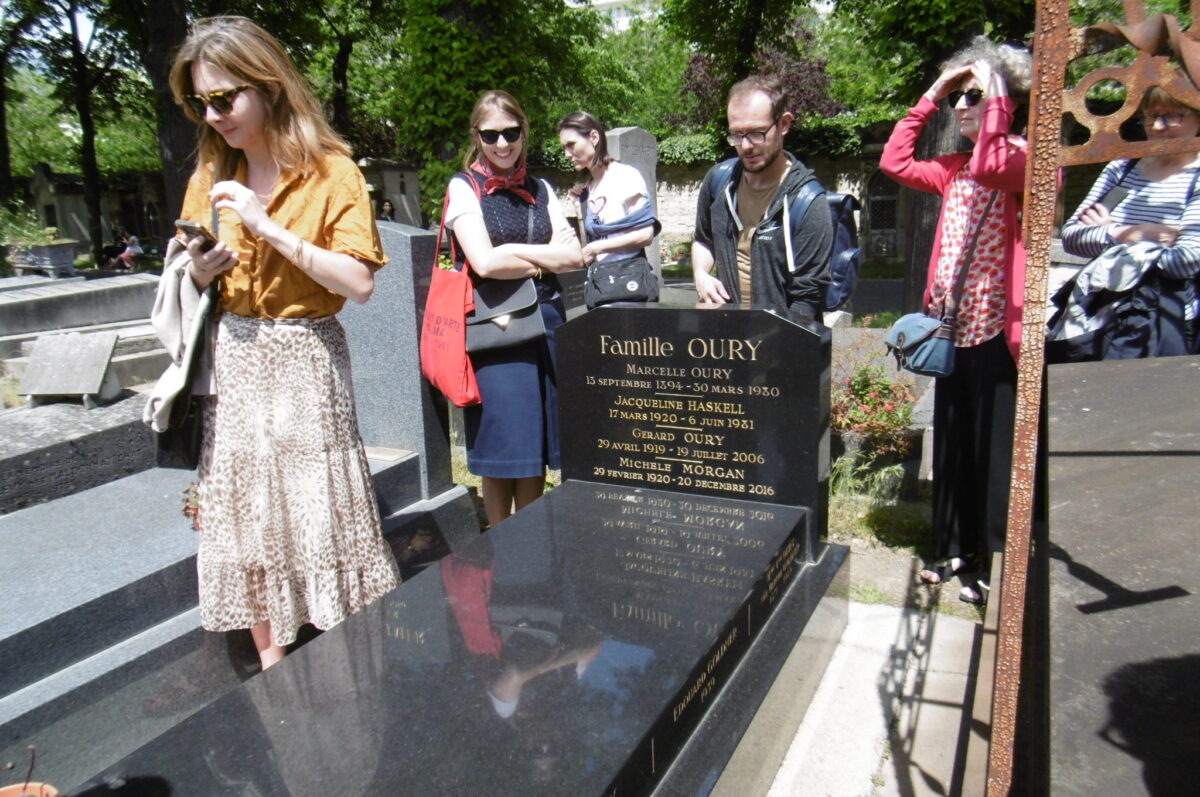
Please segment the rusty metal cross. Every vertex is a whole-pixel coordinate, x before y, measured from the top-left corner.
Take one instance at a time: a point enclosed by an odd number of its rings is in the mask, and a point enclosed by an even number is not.
[[[1200,93],[1191,80],[1200,81],[1200,41],[1171,15],[1147,16],[1144,0],[1123,0],[1125,22],[1073,29],[1069,19],[1069,0],[1038,0],[1034,44],[1034,71],[1029,122],[1029,153],[1024,196],[1023,240],[1028,256],[1024,302],[1009,517],[1000,592],[1000,618],[988,770],[988,796],[1007,795],[1011,792],[1027,586],[1029,573],[1035,467],[1044,363],[1045,315],[1052,229],[1055,219],[1059,167],[1200,149],[1200,139],[1164,139],[1134,142],[1121,138],[1120,126],[1137,112],[1145,90],[1157,85],[1182,103],[1200,109]],[[1137,53],[1131,65],[1098,67],[1070,87],[1067,83],[1067,65],[1076,58],[1130,44]],[[1097,82],[1116,81],[1125,88],[1125,103],[1115,112],[1099,116],[1088,109],[1085,98]],[[1072,145],[1062,143],[1063,117],[1068,114],[1091,133],[1085,143]],[[1189,0],[1192,20],[1200,9],[1200,0]]]

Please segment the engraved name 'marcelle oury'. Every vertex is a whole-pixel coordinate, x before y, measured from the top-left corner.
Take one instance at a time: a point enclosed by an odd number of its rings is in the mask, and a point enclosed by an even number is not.
[[[718,338],[702,338],[696,337],[688,340],[685,347],[686,353],[694,359],[705,359],[739,361],[756,361],[761,340]],[[606,335],[599,335],[600,354],[636,357],[672,357],[675,352],[675,344],[655,336],[638,339],[621,339]]]

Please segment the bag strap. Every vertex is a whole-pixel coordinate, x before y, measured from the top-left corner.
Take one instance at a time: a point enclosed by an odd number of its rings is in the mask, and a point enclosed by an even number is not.
[[[802,184],[793,198],[783,204],[787,215],[789,228],[788,233],[784,240],[789,271],[795,272],[796,266],[792,242],[798,235],[800,227],[810,207],[815,200],[826,193],[823,186],[815,178]],[[832,246],[829,254],[832,254]]]
[[[974,227],[969,244],[961,260],[962,265],[959,270],[954,289],[950,297],[951,301],[948,307],[944,299],[942,317],[943,321],[948,323],[956,318],[959,305],[981,228],[986,221],[995,202],[1001,191],[993,190],[978,224]]]
[[[222,289],[223,277],[219,274],[210,284],[206,290],[206,293],[211,292],[210,307],[208,313],[210,318],[215,318],[218,301]],[[220,222],[219,209],[214,205],[211,211],[211,231],[214,237],[219,240],[219,234]],[[214,164],[212,172],[212,183],[215,184],[217,180],[217,170]]]
[[[581,245],[586,245],[588,242],[587,228],[586,223],[588,203],[590,199],[590,189],[586,184],[580,194],[579,199],[580,219],[579,217],[580,237]]]

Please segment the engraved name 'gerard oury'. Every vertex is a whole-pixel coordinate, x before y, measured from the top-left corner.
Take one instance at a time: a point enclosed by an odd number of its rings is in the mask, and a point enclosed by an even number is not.
[[[761,340],[713,338],[690,338],[685,348],[687,354],[694,359],[757,361],[757,350],[761,344]],[[600,339],[600,354],[640,357],[672,357],[675,352],[675,344],[655,336],[638,339],[621,339],[601,334]],[[669,374],[654,374],[665,376]]]

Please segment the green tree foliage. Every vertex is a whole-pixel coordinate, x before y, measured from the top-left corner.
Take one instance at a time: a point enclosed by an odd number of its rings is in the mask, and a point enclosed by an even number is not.
[[[695,0],[665,0],[664,17],[670,28],[696,46],[684,77],[684,94],[692,99],[691,107],[676,119],[689,132],[706,132],[718,148],[725,125],[725,98],[732,84],[752,72],[771,73],[782,77],[789,100],[789,109],[799,120],[788,146],[795,147],[809,121],[836,116],[845,106],[830,94],[831,83],[825,60],[821,58],[808,19],[814,15],[805,0],[720,0],[716,4]]]
[[[663,16],[666,23],[682,37],[696,46],[698,52],[710,56],[714,62],[714,72],[728,76],[729,85],[754,70],[754,54],[763,42],[776,42],[786,33],[790,24],[808,10],[808,0],[663,0]]]
[[[8,79],[12,65],[17,62],[22,54],[27,32],[37,23],[41,10],[40,5],[32,0],[13,0],[0,5],[0,203],[7,203],[13,198],[14,186],[12,181],[11,156],[8,138],[7,100],[8,96]]]
[[[876,123],[898,119],[907,105],[907,87],[915,82],[922,65],[904,54],[904,47],[899,45],[886,54],[864,49],[862,43],[866,33],[859,20],[845,15],[830,14],[817,21],[815,29],[816,51],[824,61],[830,81],[828,93],[845,107],[844,112],[828,117],[813,115],[803,121],[803,151],[842,157],[861,154],[862,130]]]
[[[47,78],[27,68],[12,69],[8,82],[9,86],[7,112],[9,123],[12,172],[18,176],[31,176],[35,163],[42,162],[59,172],[79,172],[78,127],[72,116],[63,112],[60,103],[52,95],[54,86]]]
[[[636,16],[625,30],[606,30],[604,34],[586,43],[575,56],[579,73],[578,80],[564,87],[564,93],[551,101],[547,110],[548,120],[553,126],[568,113],[582,109],[592,114],[608,129],[624,126],[640,126],[659,139],[659,154],[664,163],[689,163],[697,152],[699,160],[712,160],[714,147],[707,141],[697,147],[691,136],[679,135],[678,119],[691,109],[692,97],[683,95],[683,80],[691,55],[691,48],[671,32],[659,16]],[[552,131],[540,141],[539,162],[567,171],[572,168],[561,152],[556,135]]]
[[[556,121],[567,113],[577,110],[587,110],[609,127],[639,126],[661,139],[678,132],[672,120],[678,115],[685,100],[682,96],[683,76],[691,55],[689,45],[671,33],[661,18],[638,18],[624,31],[609,31],[584,45],[577,55],[580,78],[569,94],[556,99],[549,108],[551,118]]]
[[[108,11],[105,16],[105,23],[122,37],[129,49],[135,54],[147,80],[150,103],[142,108],[129,109],[144,112],[143,120],[156,122],[153,126],[157,133],[156,152],[161,163],[163,192],[166,206],[158,229],[144,232],[165,238],[173,234],[172,220],[178,216],[187,182],[193,168],[193,156],[196,138],[194,125],[175,102],[169,83],[169,70],[176,49],[187,34],[187,0],[108,0]],[[100,153],[101,168],[105,170],[105,155]]]
[[[93,256],[99,262],[103,235],[100,216],[100,177],[96,149],[97,122],[114,117],[121,109],[97,100],[119,95],[126,72],[122,67],[132,67],[134,62],[123,38],[110,28],[105,17],[109,7],[100,0],[43,0],[45,14],[40,18],[34,39],[39,59],[56,78],[55,95],[64,106],[72,108],[78,120],[80,162]],[[91,20],[95,23],[88,29],[83,20]]]
[[[580,82],[578,53],[601,34],[600,18],[592,9],[568,7],[563,0],[531,0],[521,3],[496,4],[482,0],[409,0],[399,45],[406,58],[403,71],[397,75],[394,114],[399,140],[421,156],[424,164],[420,177],[424,209],[432,216],[439,214],[447,181],[459,166],[467,142],[470,111],[478,94],[489,89],[504,89],[518,98],[534,126],[531,138],[538,142],[554,133],[555,122],[546,112],[554,98],[568,96]]]
[[[835,0],[835,14],[851,17],[859,23],[865,35],[861,42],[862,49],[880,56],[894,55],[902,57],[905,62],[923,65],[923,72],[913,75],[908,89],[918,93],[934,75],[938,63],[974,35],[985,34],[994,39],[1022,41],[1032,32],[1035,18],[1035,0],[1013,0],[1001,3],[971,3],[958,0]]]

